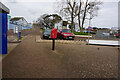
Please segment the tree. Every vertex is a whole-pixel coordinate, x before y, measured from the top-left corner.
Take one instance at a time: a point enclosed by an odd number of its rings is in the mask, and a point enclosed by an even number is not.
[[[47,15],[49,14],[43,14],[42,16],[38,18],[37,23],[41,26],[48,28],[54,28],[55,23],[59,22],[63,19],[57,14],[53,14]]]
[[[73,28],[74,19],[75,19],[77,15],[80,30],[81,30],[82,33],[86,19],[88,19],[87,16],[88,18],[88,14],[90,14],[90,19],[89,17],[90,22],[97,14],[98,9],[99,11],[99,6],[97,5],[101,5],[102,2],[101,2],[97,0],[91,0],[93,1],[89,0],[66,0],[61,3],[61,8],[59,10],[61,15],[62,15],[68,19],[70,18],[71,24],[71,32]],[[59,6],[60,8],[60,5]]]
[[[76,15],[77,11],[77,5],[76,0],[66,0],[62,2],[61,2],[60,6],[61,4],[60,8],[60,12],[59,13],[64,16],[67,20],[71,22],[71,31],[73,31],[74,18],[78,15]]]
[[[88,0],[86,0],[85,7],[83,14],[82,22],[81,31],[82,33],[83,29],[83,28],[86,16],[87,8],[88,4]]]
[[[94,30],[99,29],[97,27],[93,27]]]
[[[80,0],[78,7],[78,12],[77,17],[78,15],[78,21],[79,27],[82,33],[81,22],[81,18],[80,20],[81,17],[80,16],[82,12],[81,10],[82,8],[82,1]]]
[[[100,8],[99,9],[99,5],[100,5],[103,3],[97,0],[95,0],[91,1],[87,0],[83,2],[80,0],[80,4],[77,6],[79,6],[78,13],[78,19],[79,27],[82,33],[84,25],[86,19],[90,20],[89,21],[89,25],[90,27],[91,20],[95,17],[96,17],[98,13],[97,13]],[[89,13],[89,16],[90,14],[89,18],[87,18]]]
[[[49,22],[44,20],[44,18],[49,14],[44,14],[38,18],[36,22],[40,27],[41,28],[47,27],[45,28],[49,27],[48,26],[47,22]]]

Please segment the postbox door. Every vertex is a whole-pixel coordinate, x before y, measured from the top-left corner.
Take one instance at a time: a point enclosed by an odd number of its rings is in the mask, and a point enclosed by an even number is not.
[[[51,34],[51,38],[55,39],[56,37],[57,39],[57,29],[52,29]]]

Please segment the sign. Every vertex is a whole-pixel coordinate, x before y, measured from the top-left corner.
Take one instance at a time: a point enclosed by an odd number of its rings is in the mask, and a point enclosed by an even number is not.
[[[92,30],[92,27],[89,26],[88,29],[89,31]]]
[[[62,29],[67,29],[67,26],[63,26]]]
[[[14,33],[18,33],[18,27],[14,27]]]
[[[89,26],[88,29],[89,33],[87,34],[90,34],[90,32],[92,29],[93,28]],[[89,39],[90,39],[88,35],[88,46],[89,44]]]

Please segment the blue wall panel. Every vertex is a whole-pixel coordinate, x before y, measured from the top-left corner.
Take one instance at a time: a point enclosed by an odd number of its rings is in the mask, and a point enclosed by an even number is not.
[[[2,13],[0,13],[0,54],[2,54]]]
[[[3,13],[2,14],[2,54],[7,54],[7,14]]]
[[[7,14],[3,13],[0,13],[0,54],[7,54]]]

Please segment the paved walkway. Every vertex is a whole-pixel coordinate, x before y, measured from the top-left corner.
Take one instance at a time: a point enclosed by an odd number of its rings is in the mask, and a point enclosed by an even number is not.
[[[61,74],[64,72],[63,69],[60,69],[60,64],[58,63],[60,63],[56,58],[56,57],[52,55],[55,52],[51,51],[51,44],[47,44],[45,45],[36,43],[35,41],[36,37],[36,35],[37,35],[41,34],[38,32],[40,31],[33,33],[25,38],[21,43],[22,44],[18,45],[7,57],[6,56],[2,63],[3,65],[2,64],[3,72],[3,78],[46,78],[46,77],[48,78],[63,77],[64,74]],[[59,75],[60,74],[62,75]]]
[[[117,65],[118,55],[117,48],[107,47],[98,47],[77,45],[63,44],[57,44],[56,51],[52,51],[51,48],[51,43],[35,43],[36,35],[40,35],[39,30],[35,32],[34,32],[26,37],[21,43],[21,44],[16,47],[8,56],[4,58],[2,62],[3,78],[85,78],[85,77],[89,78],[93,78],[97,77],[98,78],[116,78],[118,69],[117,70],[118,63]]]

